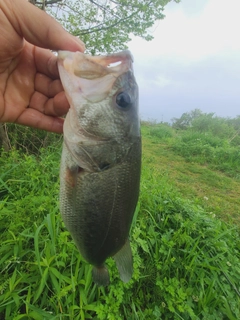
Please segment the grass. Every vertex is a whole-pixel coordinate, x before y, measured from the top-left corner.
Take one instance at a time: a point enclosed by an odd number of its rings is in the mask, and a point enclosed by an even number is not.
[[[199,163],[198,159],[193,159],[193,161],[186,161],[185,157],[179,155],[172,146],[176,144],[176,133],[172,129],[172,138],[175,133],[175,138],[166,139],[164,136],[160,139],[151,133],[149,126],[142,126],[143,136],[143,145],[144,153],[149,165],[154,167],[168,176],[169,181],[174,185],[181,195],[183,197],[191,200],[195,203],[201,205],[208,212],[212,212],[226,221],[233,221],[240,224],[240,185],[238,176],[233,177],[223,171],[216,170],[216,168],[213,169],[211,165]]]
[[[126,284],[121,282],[112,258],[107,261],[111,277],[111,285],[106,288],[98,288],[91,280],[91,267],[82,259],[65,228],[60,216],[58,205],[60,148],[56,146],[43,149],[37,157],[13,151],[0,157],[0,319],[15,320],[24,319],[109,319],[152,320],[156,319],[235,320],[240,319],[240,280],[239,195],[240,187],[238,178],[230,176],[226,172],[212,169],[210,165],[186,160],[185,156],[180,156],[173,147],[174,140],[179,133],[171,128],[157,130],[159,125],[151,127],[145,125],[142,129],[143,133],[143,163],[140,200],[133,221],[131,232],[131,242],[134,258],[134,272],[132,280]]]

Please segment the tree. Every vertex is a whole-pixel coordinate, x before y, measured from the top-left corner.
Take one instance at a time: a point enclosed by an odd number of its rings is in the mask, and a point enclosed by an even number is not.
[[[65,0],[28,0],[52,15],[72,34],[81,38],[86,44],[87,51],[93,54],[100,53],[108,53],[126,48],[126,43],[131,40],[131,35],[139,36],[148,41],[154,39],[149,30],[149,28],[153,26],[156,21],[164,18],[164,8],[171,0],[108,0]],[[178,3],[181,0],[173,0]]]
[[[164,18],[163,9],[170,1],[180,2],[180,0],[114,0],[29,0],[32,4],[37,6],[41,9],[46,11],[55,18],[72,34],[79,37],[85,42],[88,53],[94,54],[99,53],[108,53],[121,50],[126,48],[126,44],[130,41],[132,35],[139,36],[148,41],[154,39],[148,28],[153,26],[156,21]],[[6,126],[0,126],[0,148],[8,149],[9,137],[6,130]],[[10,135],[16,128],[8,126]],[[22,132],[25,132],[23,127]]]
[[[187,129],[187,128],[192,126],[192,124],[193,120],[203,115],[202,111],[199,109],[195,109],[190,112],[185,113],[184,112],[180,118],[173,118],[172,121],[172,127],[176,128],[177,129]]]

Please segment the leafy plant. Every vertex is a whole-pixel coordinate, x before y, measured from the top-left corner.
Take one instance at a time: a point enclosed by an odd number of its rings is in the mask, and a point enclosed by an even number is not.
[[[112,52],[121,50],[126,48],[126,43],[130,41],[132,35],[140,36],[146,40],[151,40],[153,37],[149,29],[156,21],[164,18],[164,7],[172,0],[157,0],[149,1],[135,0],[130,3],[124,0],[114,1],[75,1],[77,0],[65,1],[60,0],[50,1],[42,0],[46,5],[47,11],[51,14],[72,34],[81,38],[86,45],[87,51],[93,54],[101,52]],[[175,0],[176,3],[181,1]]]
[[[238,178],[240,177],[240,148],[238,147],[231,146],[229,142],[226,140],[214,135],[210,132],[200,133],[190,129],[186,131],[179,134],[178,138],[172,141],[172,149],[178,154],[184,157],[191,162],[196,162],[205,165],[209,165],[211,168],[220,170],[233,177]]]
[[[111,285],[106,288],[99,288],[92,282],[91,267],[81,257],[64,226],[58,211],[58,178],[60,150],[53,147],[42,149],[38,157],[23,154],[14,150],[0,158],[1,175],[0,186],[1,193],[0,208],[1,229],[0,240],[0,318],[12,320],[23,319],[157,319],[240,319],[240,295],[239,291],[240,271],[239,232],[237,226],[229,225],[215,218],[213,213],[209,214],[200,206],[182,198],[176,189],[169,181],[167,173],[159,171],[149,159],[144,156],[140,200],[133,221],[131,232],[131,242],[134,260],[134,272],[132,280],[125,285],[120,279],[114,262],[110,257],[107,261],[111,276]]]

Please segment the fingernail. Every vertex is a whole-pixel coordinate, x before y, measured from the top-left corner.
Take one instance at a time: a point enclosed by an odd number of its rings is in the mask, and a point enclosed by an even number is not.
[[[85,46],[84,42],[81,41],[78,37],[74,37],[77,44],[80,45],[82,50],[80,51],[84,52],[85,50]]]

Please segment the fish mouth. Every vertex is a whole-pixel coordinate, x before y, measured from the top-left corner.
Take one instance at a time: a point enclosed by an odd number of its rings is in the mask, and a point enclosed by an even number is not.
[[[78,119],[78,115],[84,104],[89,103],[98,103],[105,99],[109,94],[118,78],[123,75],[129,72],[133,74],[133,58],[129,50],[126,50],[121,52],[103,56],[92,56],[84,54],[80,52],[58,51],[58,67],[62,83],[65,93],[70,105],[70,109],[64,124],[64,134],[68,125],[76,134],[79,133],[87,138],[91,138],[99,141],[99,137],[93,135],[86,131],[86,128],[80,127]],[[100,140],[106,140],[101,138]]]
[[[86,100],[93,103],[99,102],[106,98],[113,86],[115,82],[120,76],[129,71],[133,72],[133,58],[129,50],[104,56],[91,56],[78,52],[58,51],[58,67],[64,89],[70,104],[73,105],[74,95],[79,95],[74,99],[79,101],[79,97],[81,94],[81,101]]]
[[[116,78],[129,70],[132,70],[133,57],[129,50],[126,50],[121,52],[107,55],[103,56],[92,56],[84,54],[80,52],[58,51],[58,61],[59,65],[63,67],[69,73],[82,79],[87,79],[91,80],[94,79],[101,78],[109,74],[114,74]]]

